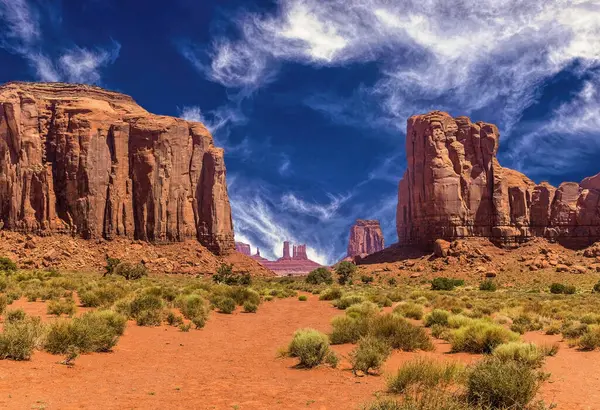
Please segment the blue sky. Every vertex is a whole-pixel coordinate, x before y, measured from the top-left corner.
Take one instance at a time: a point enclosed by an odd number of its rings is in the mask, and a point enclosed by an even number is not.
[[[0,82],[15,80],[62,81],[95,84],[132,95],[138,103],[151,112],[203,121],[212,131],[218,145],[225,147],[229,187],[237,239],[261,248],[263,255],[279,256],[283,239],[308,244],[308,256],[322,263],[338,260],[345,252],[349,228],[355,218],[379,218],[388,244],[395,242],[395,210],[398,182],[405,168],[404,145],[406,119],[411,115],[437,109],[497,124],[501,131],[500,163],[517,169],[538,181],[579,180],[600,170],[600,1],[582,0],[281,0],[277,1],[221,0],[122,1],[114,0],[0,0]]]

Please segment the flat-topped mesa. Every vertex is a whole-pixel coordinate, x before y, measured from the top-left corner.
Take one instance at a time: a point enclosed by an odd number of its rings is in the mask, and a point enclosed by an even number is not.
[[[236,251],[241,253],[247,256],[252,256],[251,253],[251,248],[250,244],[248,244],[240,242],[235,242]]]
[[[472,236],[487,237],[500,244],[518,243],[535,236],[557,240],[568,246],[583,247],[600,239],[600,174],[586,179],[582,183],[564,182],[557,189],[545,182],[537,185],[523,174],[500,166],[496,156],[499,144],[499,131],[495,125],[481,122],[473,123],[466,117],[453,118],[447,113],[435,111],[428,114],[413,116],[408,120],[406,141],[407,169],[399,185],[399,198],[397,210],[397,230],[400,244],[430,245],[437,239],[450,240]]]
[[[357,219],[353,226],[351,227],[347,253],[347,257],[364,256],[380,251],[384,249],[384,237],[378,220],[365,220]]]
[[[110,239],[121,236],[158,243],[181,241],[194,237],[217,255],[234,250],[233,228],[227,189],[223,150],[214,146],[212,136],[202,124],[148,113],[129,96],[92,86],[56,83],[8,83],[0,86],[0,217],[5,229],[42,234],[63,233],[75,234],[87,239],[98,238]]]

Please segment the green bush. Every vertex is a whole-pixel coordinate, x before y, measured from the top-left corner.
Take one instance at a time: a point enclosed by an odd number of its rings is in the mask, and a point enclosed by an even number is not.
[[[495,282],[492,280],[485,280],[481,282],[479,286],[479,290],[484,291],[488,291],[493,292],[497,290],[497,286]]]
[[[129,314],[132,319],[134,319],[139,326],[159,326],[162,322],[164,311],[164,303],[161,297],[152,294],[140,293],[133,298],[129,305]]]
[[[525,365],[532,367],[540,367],[543,363],[545,356],[545,351],[532,343],[514,342],[510,342],[498,346],[493,350],[492,355],[502,361],[513,360]]]
[[[553,294],[564,294],[565,292],[565,285],[560,283],[552,283],[550,287],[550,292]]]
[[[62,300],[52,300],[48,303],[47,308],[47,312],[48,314],[60,316],[60,315],[64,314],[68,316],[72,316],[76,310],[75,302],[71,299],[66,299]]]
[[[430,338],[423,328],[415,326],[410,323],[405,319],[399,316],[392,314],[377,315],[370,321],[369,328],[369,334],[386,341],[392,348],[407,351],[413,351],[419,349],[428,351],[434,348]]]
[[[339,299],[343,296],[343,292],[340,288],[336,287],[331,287],[333,288],[328,288],[321,292],[320,297],[319,295],[319,300],[325,300],[327,301]]]
[[[344,285],[350,281],[357,268],[355,264],[347,261],[342,261],[336,266],[335,270],[338,277],[338,282],[340,285]]]
[[[3,314],[9,302],[8,297],[4,294],[0,294],[0,314]]]
[[[361,303],[365,301],[365,297],[361,295],[354,295],[350,294],[352,295],[345,295],[341,297],[341,298],[334,302],[334,306],[335,306],[339,309],[344,310],[353,305]]]
[[[235,302],[232,298],[228,297],[222,297],[215,301],[215,306],[221,313],[230,314],[234,311],[236,307],[236,303]]]
[[[600,293],[600,281],[595,284],[594,285],[592,291],[594,293]]]
[[[410,302],[400,304],[394,308],[393,312],[400,314],[405,317],[413,319],[418,320],[422,319],[424,313],[423,306]]]
[[[575,294],[576,292],[576,287],[573,285],[565,285],[563,293],[567,295]]]
[[[379,371],[381,366],[389,356],[391,352],[390,346],[384,341],[371,336],[360,337],[357,348],[350,353],[350,361],[354,373],[360,371],[367,374],[371,371]]]
[[[323,267],[319,267],[309,273],[305,279],[306,283],[317,285],[322,284],[332,284],[333,282],[332,273],[327,268]]]
[[[193,324],[195,325],[196,329],[200,329],[204,327],[206,323],[207,319],[206,317],[202,316],[198,316],[191,319]]]
[[[255,313],[258,309],[258,305],[255,303],[250,301],[246,301],[243,305],[243,311],[246,313]]]
[[[397,373],[388,380],[388,391],[398,394],[402,394],[406,393],[411,389],[415,389],[420,391],[424,389],[429,389],[446,386],[458,380],[464,373],[464,369],[459,363],[439,363],[430,359],[422,358],[418,358],[404,364],[397,372]]]
[[[24,310],[19,308],[20,309],[10,310],[6,311],[5,319],[7,323],[15,323],[24,320],[26,317]]]
[[[452,278],[438,277],[433,279],[431,285],[431,290],[443,290],[450,291],[454,289],[455,287],[464,285],[464,280],[454,279]]]
[[[209,313],[209,307],[208,303],[205,299],[200,296],[195,294],[189,295],[181,295],[175,299],[175,305],[182,313],[184,317],[190,320],[197,317],[203,317],[207,320]]]
[[[361,282],[365,284],[368,284],[373,282],[374,278],[372,276],[368,275],[361,275]]]
[[[105,271],[103,275],[104,276],[112,275],[114,272],[117,266],[121,263],[120,259],[116,258],[112,258],[107,256],[106,258],[106,262]]]
[[[360,337],[368,333],[368,320],[360,318],[351,317],[347,315],[334,317],[332,320],[332,332],[330,336],[331,342],[333,344],[356,343]]]
[[[536,395],[541,382],[541,375],[531,367],[514,360],[504,361],[494,357],[489,357],[476,364],[469,373],[467,383],[467,396],[469,401],[486,408],[501,409],[524,409]]]
[[[127,280],[135,280],[140,279],[148,275],[148,270],[145,265],[141,264],[133,264],[125,262],[117,265],[114,269],[114,274],[124,277]]]
[[[295,332],[292,340],[288,348],[288,356],[299,358],[299,366],[310,368],[314,367],[326,361],[334,361],[330,356],[335,356],[330,347],[327,335],[313,329],[300,329]]]
[[[249,286],[251,283],[251,277],[248,273],[244,273],[238,274],[233,272],[233,265],[222,263],[213,276],[213,282],[220,283],[228,285],[240,285]]]
[[[583,323],[577,322],[567,321],[562,323],[561,330],[562,336],[566,339],[572,339],[577,338],[581,336],[588,331],[588,325]]]
[[[49,353],[56,354],[65,354],[74,349],[82,353],[89,352],[105,352],[109,351],[117,344],[119,337],[123,334],[126,324],[126,318],[118,313],[108,310],[88,312],[81,316],[70,320],[61,320],[51,323],[44,347]]]
[[[96,292],[92,291],[85,291],[87,292],[80,293],[79,296],[81,305],[85,307],[98,307],[102,305],[102,302],[100,298]]]
[[[576,343],[578,348],[582,350],[593,350],[600,347],[600,326],[596,325],[592,325],[588,327],[587,331],[580,336]]]
[[[168,312],[166,319],[167,324],[171,326],[178,326],[184,322],[183,316],[177,315],[176,314],[172,312]]]
[[[439,309],[435,309],[425,317],[424,323],[426,327],[430,327],[435,325],[446,326],[448,325],[448,320],[450,316],[450,312],[443,310]]]
[[[482,353],[490,353],[498,346],[505,343],[518,340],[518,335],[499,325],[482,320],[474,320],[473,322],[450,333],[450,342],[452,346],[452,351],[457,352]]]
[[[0,257],[0,272],[4,272],[9,273],[15,272],[17,270],[17,266],[16,265],[13,261],[6,257]]]
[[[43,332],[43,328],[39,318],[26,317],[19,320],[11,321],[7,321],[4,325],[3,331],[0,334],[0,359],[25,360],[29,360],[34,350],[40,342]]]
[[[299,301],[307,301],[308,299],[306,295],[300,295],[298,298]]]

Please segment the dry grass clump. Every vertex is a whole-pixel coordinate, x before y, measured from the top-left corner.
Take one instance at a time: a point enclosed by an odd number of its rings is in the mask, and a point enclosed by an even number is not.
[[[495,324],[484,320],[476,320],[471,323],[454,331],[450,335],[450,342],[452,346],[452,351],[457,352],[484,353],[490,353],[498,346],[505,343],[518,340],[518,335],[500,325]]]
[[[382,365],[389,356],[391,352],[390,346],[384,341],[372,336],[364,336],[359,339],[357,347],[350,353],[350,361],[352,365],[352,369],[355,374],[359,371],[365,374],[369,374],[372,371],[377,373]]]
[[[6,320],[4,327],[0,335],[0,359],[25,360],[29,360],[34,350],[38,347],[41,342],[43,334],[43,327],[39,317],[29,317],[24,315],[16,319],[16,316],[12,316],[11,320]]]
[[[47,308],[47,313],[54,315],[59,316],[63,314],[69,316],[75,315],[76,308],[74,300],[69,298],[62,300],[52,300],[48,303]]]
[[[408,302],[406,303],[402,303],[394,308],[393,312],[401,315],[405,317],[417,320],[421,320],[424,314],[423,306],[412,302]]]
[[[300,329],[295,332],[286,352],[288,356],[299,358],[299,367],[313,368],[325,362],[335,367],[338,359],[330,348],[329,338],[325,334],[313,329]]]
[[[464,366],[457,363],[441,363],[425,358],[419,358],[408,362],[399,369],[395,375],[388,379],[387,387],[390,392],[398,394],[408,393],[410,389],[414,389],[418,391],[435,388],[443,388],[448,385],[455,382],[464,375]]]

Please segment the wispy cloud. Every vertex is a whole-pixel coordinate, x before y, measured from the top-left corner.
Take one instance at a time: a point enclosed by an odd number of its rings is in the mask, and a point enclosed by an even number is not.
[[[98,84],[101,80],[100,70],[115,61],[119,54],[120,44],[113,41],[110,47],[90,49],[75,46],[64,50],[61,54],[54,58],[44,51],[44,40],[40,20],[42,14],[36,8],[34,4],[24,0],[0,0],[0,23],[4,24],[3,30],[0,34],[0,46],[23,57],[33,69],[39,81],[61,81]]]
[[[342,205],[351,198],[351,195],[342,196],[338,196],[328,193],[329,203],[323,204],[313,202],[309,202],[297,197],[294,193],[289,193],[282,196],[281,203],[284,209],[296,213],[315,217],[322,221],[326,221],[331,219],[336,216],[337,212]]]

